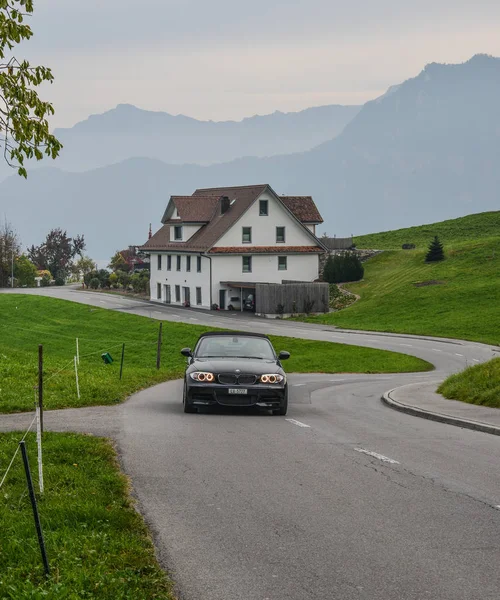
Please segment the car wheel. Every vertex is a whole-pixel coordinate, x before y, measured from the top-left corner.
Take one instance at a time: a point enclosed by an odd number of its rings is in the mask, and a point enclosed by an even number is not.
[[[189,404],[187,400],[187,384],[188,383],[184,382],[183,395],[183,400],[182,398],[184,414],[185,413],[197,413],[197,408]]]
[[[280,407],[279,409],[273,410],[273,415],[285,416],[287,414],[288,402],[288,384],[285,389],[285,393],[283,403]]]

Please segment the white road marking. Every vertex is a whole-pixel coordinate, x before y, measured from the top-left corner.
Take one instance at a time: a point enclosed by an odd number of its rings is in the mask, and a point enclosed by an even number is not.
[[[474,362],[481,362],[477,359],[473,359]]]
[[[442,352],[442,350],[434,348],[431,350],[438,352]]]
[[[304,386],[307,384],[305,383],[300,383],[298,384],[293,384],[293,387],[297,387]]]
[[[457,356],[463,357],[464,355],[463,354],[455,353],[456,357]]]
[[[310,428],[310,426],[306,424],[301,422],[294,419],[284,419],[292,424],[293,424],[303,428]]]
[[[102,300],[101,300],[98,302],[105,304],[106,302]]]
[[[160,311],[154,311],[156,315],[157,314],[164,314]]]
[[[345,379],[331,379],[330,382],[341,382],[345,381]]]
[[[354,448],[355,451],[371,456],[380,460],[384,462],[387,462],[393,464],[400,464],[399,461],[390,458],[375,452],[370,451],[360,448]]]
[[[401,343],[400,346],[413,347],[411,344],[407,344]]]
[[[194,321],[198,321],[198,319],[193,317],[190,317],[190,320]]]

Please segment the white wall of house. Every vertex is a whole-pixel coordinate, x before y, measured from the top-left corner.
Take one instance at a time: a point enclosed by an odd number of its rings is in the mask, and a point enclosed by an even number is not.
[[[183,288],[188,287],[190,290],[190,302],[192,307],[199,306],[201,308],[210,308],[210,262],[208,258],[204,257],[201,258],[201,273],[197,272],[197,254],[189,254],[171,253],[171,270],[167,270],[167,256],[169,253],[162,252],[158,253],[151,252],[151,273],[150,286],[151,300],[156,302],[167,303],[167,291],[164,286],[170,286],[171,304],[181,306],[184,302],[184,292]],[[196,288],[201,287],[202,304],[198,306],[196,297]],[[188,273],[186,269],[187,263],[187,256],[191,256],[191,269]],[[177,272],[177,255],[181,256],[181,270]],[[180,301],[176,301],[176,286],[180,286]],[[162,255],[161,266],[161,270],[158,269],[158,254]],[[161,298],[158,297],[158,291],[160,291]],[[158,284],[160,284],[160,290],[158,290]]]
[[[315,245],[314,239],[309,236],[302,225],[298,223],[272,194],[264,192],[260,197],[228,231],[215,243],[215,247],[233,246],[281,246],[308,246]],[[252,240],[250,244],[242,242],[242,227],[252,227]],[[276,226],[285,226],[285,243],[276,242]],[[268,201],[268,216],[259,215],[261,199]]]

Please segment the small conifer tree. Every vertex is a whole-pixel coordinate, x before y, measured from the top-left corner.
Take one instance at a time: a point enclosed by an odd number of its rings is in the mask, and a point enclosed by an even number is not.
[[[439,236],[435,236],[433,240],[429,245],[425,260],[425,262],[435,262],[440,261],[444,259],[444,251],[443,246],[438,237]]]

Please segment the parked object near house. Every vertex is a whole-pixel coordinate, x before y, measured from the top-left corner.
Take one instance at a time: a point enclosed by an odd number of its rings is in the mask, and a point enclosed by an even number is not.
[[[151,272],[151,301],[180,305],[189,302],[190,306],[208,309],[216,304],[220,310],[258,310],[259,302],[256,286],[261,283],[280,283],[284,280],[297,280],[303,282],[313,282],[318,279],[320,257],[327,249],[315,235],[316,227],[323,220],[310,196],[279,196],[268,184],[262,185],[203,189],[196,190],[192,196],[171,196],[162,219],[163,226],[139,249],[150,256]]]

